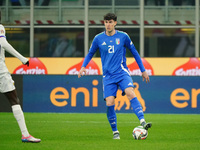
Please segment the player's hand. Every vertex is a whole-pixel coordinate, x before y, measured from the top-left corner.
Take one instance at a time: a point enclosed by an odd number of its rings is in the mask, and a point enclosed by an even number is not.
[[[78,78],[79,78],[84,75],[86,74],[86,70],[85,67],[82,67],[78,74]]]
[[[23,65],[27,65],[28,68],[29,66],[29,61],[28,61]]]
[[[143,81],[146,80],[146,83],[150,82],[149,76],[148,75],[146,71],[142,72],[142,75]]]

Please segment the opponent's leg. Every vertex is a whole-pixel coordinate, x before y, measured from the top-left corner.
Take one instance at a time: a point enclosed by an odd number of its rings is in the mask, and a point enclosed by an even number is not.
[[[28,131],[25,123],[24,114],[23,113],[20,105],[15,105],[11,106],[12,108],[13,114],[17,121],[22,134],[23,135],[26,137],[30,136],[29,135],[29,132]]]
[[[39,139],[37,139],[31,136],[28,131],[26,126],[23,112],[19,103],[19,100],[17,96],[16,90],[15,90],[8,92],[4,93],[8,99],[11,105],[11,106],[13,113],[13,114],[16,119],[22,134],[22,142],[31,142],[36,143],[42,141]]]

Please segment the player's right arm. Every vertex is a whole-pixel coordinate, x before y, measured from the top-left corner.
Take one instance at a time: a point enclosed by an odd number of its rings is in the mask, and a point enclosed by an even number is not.
[[[86,74],[86,70],[85,67],[81,67],[81,69],[78,74],[78,78],[79,78],[84,75]]]
[[[97,40],[99,40],[95,37],[92,43],[88,53],[83,62],[81,69],[78,74],[78,78],[79,78],[84,75],[86,75],[86,72],[87,74],[85,67],[86,69],[87,64],[89,63],[96,51],[97,51],[98,47]]]

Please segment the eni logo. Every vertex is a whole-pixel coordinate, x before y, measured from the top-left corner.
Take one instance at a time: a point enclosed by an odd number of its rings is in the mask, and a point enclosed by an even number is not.
[[[62,107],[66,106],[68,104],[67,100],[68,100],[70,96],[71,94],[71,105],[72,107],[76,107],[77,105],[77,94],[82,93],[84,94],[84,106],[86,107],[90,107],[90,93],[88,89],[84,87],[80,87],[76,88],[72,87],[71,89],[71,93],[69,96],[69,94],[68,90],[63,87],[57,87],[53,89],[50,94],[50,99],[51,101],[55,106]],[[92,107],[98,107],[98,89],[95,87],[93,87],[92,90]],[[92,83],[93,86],[97,86],[98,84],[98,80],[93,80]]]
[[[125,105],[126,105],[125,110],[129,110],[130,108],[130,102],[128,98],[125,96],[120,95],[123,93],[121,92],[123,91],[119,90],[118,89],[117,94],[115,101],[115,110],[121,110],[121,108]],[[146,110],[145,101],[142,97],[139,90],[139,84],[135,82],[132,84],[135,86],[134,91],[138,99],[142,106],[144,112]]]
[[[174,90],[171,94],[170,98],[171,104],[175,107],[180,108],[184,108],[188,106],[188,101],[190,100],[190,96],[191,98],[191,108],[197,108],[197,98],[200,93],[200,89],[196,89],[192,88],[191,90],[191,97],[190,95],[188,91],[186,89],[182,88],[178,88]]]

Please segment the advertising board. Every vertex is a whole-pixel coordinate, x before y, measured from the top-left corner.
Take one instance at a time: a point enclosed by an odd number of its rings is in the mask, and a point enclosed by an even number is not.
[[[6,64],[11,74],[17,74],[56,74],[58,75],[63,74],[73,75],[77,74],[81,67],[83,60],[83,58],[29,58],[30,64],[29,68],[22,64],[17,58],[6,58]],[[147,72],[150,76],[200,76],[200,58],[142,58],[142,61]],[[93,58],[87,66],[86,68],[87,70],[87,74],[92,75],[102,75],[102,71],[101,60],[100,58]],[[127,65],[129,69],[131,75],[136,75],[140,76],[141,74],[140,70],[134,58],[127,58]]]
[[[75,75],[25,75],[23,81],[23,104],[25,112],[60,112],[83,113],[101,113],[106,112],[106,104],[103,98],[102,81],[102,76],[95,75],[85,76],[79,78]],[[200,113],[199,105],[200,97],[200,87],[199,85],[200,81],[200,77],[172,76],[152,76],[150,79],[150,83],[143,82],[142,77],[138,76],[132,76],[134,82],[135,88],[135,92],[142,106],[145,113],[161,113],[196,114]],[[126,96],[121,96],[121,90],[118,90],[117,95],[115,102],[115,111],[122,113],[130,113],[132,112],[129,101]]]

